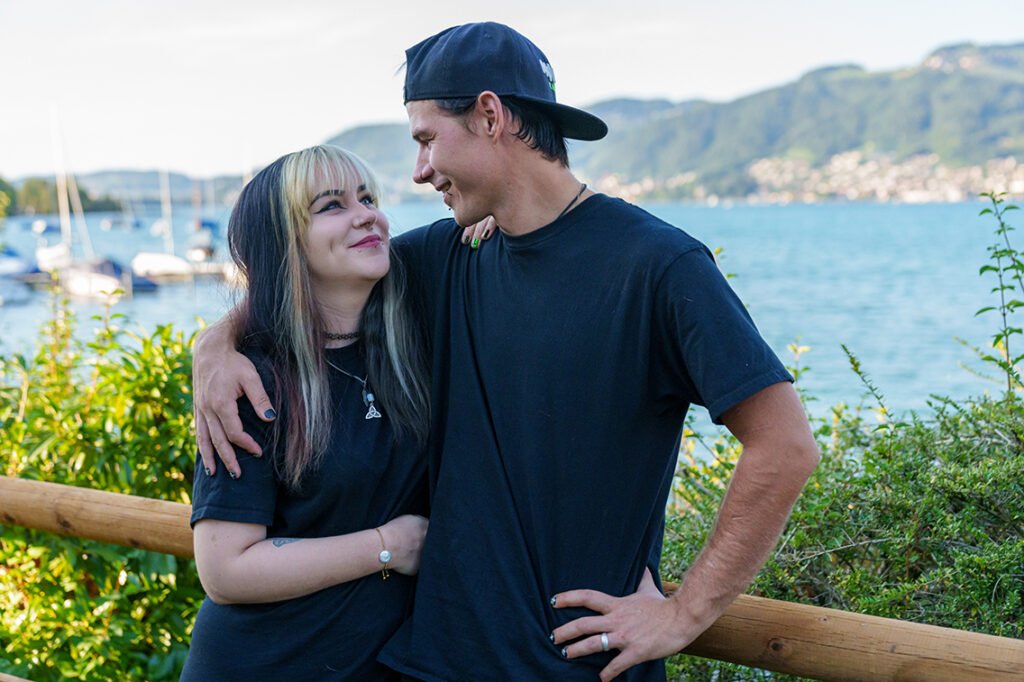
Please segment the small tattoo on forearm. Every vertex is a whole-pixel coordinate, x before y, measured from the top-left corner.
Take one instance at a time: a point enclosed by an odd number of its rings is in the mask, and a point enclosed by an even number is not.
[[[287,544],[297,542],[301,540],[301,538],[275,538],[271,540],[274,547],[281,547]]]

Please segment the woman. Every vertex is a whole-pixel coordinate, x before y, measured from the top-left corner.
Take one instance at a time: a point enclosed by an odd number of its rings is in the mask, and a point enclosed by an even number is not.
[[[282,157],[259,173],[243,190],[230,218],[229,239],[233,257],[247,279],[247,292],[238,312],[242,332],[237,345],[254,361],[282,413],[271,425],[259,419],[246,399],[237,402],[246,430],[255,435],[265,454],[260,459],[238,450],[242,477],[213,476],[197,462],[192,518],[197,568],[207,596],[197,617],[182,680],[387,679],[394,674],[375,662],[376,654],[408,612],[426,528],[426,463],[421,454],[428,418],[426,367],[416,328],[401,304],[402,280],[399,265],[389,252],[388,222],[378,207],[378,184],[363,160],[334,146],[318,146]]]

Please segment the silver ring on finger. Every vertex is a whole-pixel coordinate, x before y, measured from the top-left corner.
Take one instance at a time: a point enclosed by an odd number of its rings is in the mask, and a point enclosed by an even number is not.
[[[610,647],[609,638],[607,633],[601,633],[600,637],[601,645],[601,652],[608,652]]]

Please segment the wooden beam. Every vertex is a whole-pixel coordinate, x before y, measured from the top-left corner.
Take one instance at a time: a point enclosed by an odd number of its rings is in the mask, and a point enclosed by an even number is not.
[[[22,526],[50,532],[165,553],[188,559],[193,558],[192,533],[189,523],[190,505],[39,481],[0,476],[0,524]]]
[[[1024,680],[1024,641],[904,621],[749,596],[741,594],[720,618],[687,649],[684,653],[815,679],[845,682],[891,681],[896,682],[986,682]]]
[[[683,652],[689,654],[810,678],[846,682],[978,682],[1024,680],[1024,641],[743,595],[739,596],[719,620]],[[0,522],[166,553],[185,558],[193,557],[188,505],[29,480],[0,477]]]

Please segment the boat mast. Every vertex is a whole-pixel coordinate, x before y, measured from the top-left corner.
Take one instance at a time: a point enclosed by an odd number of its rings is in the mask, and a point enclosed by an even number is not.
[[[56,106],[52,106],[50,111],[51,117],[51,142],[55,165],[57,193],[58,206],[61,229],[61,238],[68,250],[70,257],[72,239],[70,211],[68,200],[67,184],[63,158],[62,145],[60,139],[60,128]]]
[[[74,209],[76,223],[86,259],[92,261],[95,256],[85,219],[77,184],[73,176],[68,173],[65,167],[63,151],[63,138],[56,107],[51,107],[51,137],[56,168],[57,199],[60,218],[62,241],[67,246],[69,258],[72,252],[71,209]]]
[[[171,200],[169,176],[169,172],[165,169],[160,173],[161,187],[161,208],[162,216],[166,224],[166,228],[164,232],[164,238],[165,252],[171,255],[175,255],[173,232],[172,205]]]

